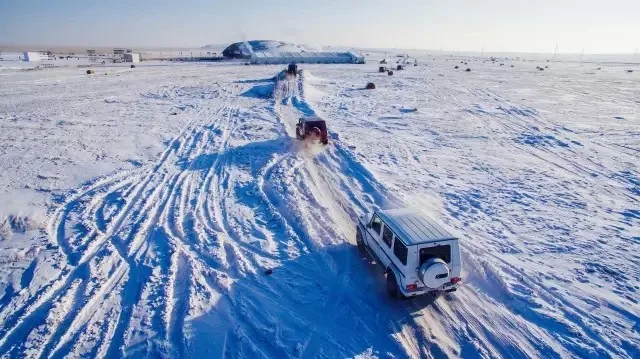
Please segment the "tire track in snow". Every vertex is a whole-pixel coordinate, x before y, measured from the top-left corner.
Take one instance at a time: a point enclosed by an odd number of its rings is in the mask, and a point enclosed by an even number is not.
[[[324,342],[333,336],[328,329],[340,313],[339,305],[347,303],[353,308],[361,307],[363,303],[348,290],[348,279],[351,275],[353,255],[342,254],[338,258],[324,254],[320,246],[354,241],[355,235],[354,221],[357,216],[352,208],[352,199],[357,197],[351,186],[346,187],[338,174],[343,172],[345,166],[339,163],[344,160],[340,155],[347,154],[338,139],[334,138],[328,148],[315,159],[305,154],[302,148],[299,162],[291,166],[287,171],[290,175],[299,172],[304,176],[299,183],[301,189],[307,189],[294,203],[310,202],[310,206],[301,205],[299,209],[303,210],[307,207],[315,212],[305,212],[299,217],[312,222],[300,230],[307,246],[320,255],[316,260],[316,268],[328,268],[330,273],[339,280],[337,282],[338,294],[331,295],[323,305],[323,312],[332,314],[321,318],[312,327],[312,332],[301,349],[301,356],[313,357],[319,353]],[[288,136],[293,137],[297,117],[304,115],[314,115],[314,110],[305,100],[294,93],[289,95],[292,99],[285,101],[276,97],[275,101],[280,119]],[[387,198],[398,199],[380,194],[381,189],[366,170],[351,163],[351,171],[362,171],[356,176],[356,182],[360,180],[360,188],[365,187],[373,196],[388,206]],[[305,233],[314,233],[313,228],[330,228],[322,237],[336,238],[325,243],[319,242],[320,238],[310,239]],[[342,183],[342,188],[336,189],[332,183]],[[341,234],[331,230],[336,224]],[[318,221],[314,219],[327,217],[328,221]],[[335,162],[327,161],[328,158],[340,158]],[[290,208],[280,208],[281,212],[289,212]],[[369,202],[367,209],[376,206]],[[291,104],[294,108],[289,108],[286,104]],[[335,174],[328,178],[325,174]],[[269,179],[269,183],[273,183],[274,179]],[[301,82],[300,87],[304,86]]]
[[[67,275],[40,297],[38,303],[30,304],[22,311],[28,311],[26,316],[16,313],[21,319],[0,341],[0,352],[5,352],[10,346],[15,350],[15,339],[38,322],[33,318],[49,311],[51,303],[64,294],[71,284],[79,280],[85,284],[88,275],[80,276],[80,268],[87,268],[87,264],[98,258],[102,264],[106,263],[115,269],[109,280],[98,285],[99,289],[90,295],[89,299],[84,297],[84,286],[80,287],[76,293],[72,311],[64,317],[64,321],[54,327],[52,335],[40,354],[45,357],[54,347],[71,349],[67,342],[78,338],[78,331],[84,328],[93,315],[89,313],[101,303],[106,304],[113,289],[121,287],[120,292],[126,296],[119,298],[127,312],[120,311],[120,318],[130,317],[131,309],[139,305],[138,290],[144,290],[144,285],[152,275],[149,269],[145,271],[143,261],[150,249],[147,242],[161,219],[160,215],[180,192],[177,188],[185,182],[179,172],[172,175],[164,174],[174,164],[167,162],[180,156],[188,158],[196,145],[198,128],[202,128],[209,121],[205,120],[198,123],[191,123],[173,140],[150,171],[137,182],[116,183],[115,187],[119,192],[122,188],[131,187],[129,183],[135,183],[135,187],[125,199],[122,207],[93,244],[85,250],[78,261],[74,260],[70,245],[64,241],[64,232],[53,228],[64,228],[68,216],[75,211],[86,211],[90,214],[80,219],[94,222],[89,224],[99,228],[104,218],[100,213],[100,205],[112,191],[111,182],[115,182],[119,175],[97,182],[96,185],[73,198],[58,210],[51,223],[52,232],[69,261],[70,268]],[[128,321],[120,321],[120,325],[108,331],[108,336],[112,338],[107,349],[98,349],[105,354],[116,354],[124,343],[124,332],[128,326]],[[183,321],[184,301],[178,301],[173,319],[174,327]],[[87,196],[94,205],[78,207],[77,203],[84,202]],[[118,237],[123,228],[129,231],[128,239]],[[138,222],[131,222],[132,217],[144,213]],[[111,254],[105,245],[111,245],[117,250]],[[97,273],[90,273],[91,278],[96,278]],[[178,352],[183,352],[183,347],[178,346]],[[175,330],[170,336],[175,339]],[[85,308],[80,309],[80,301]],[[193,142],[185,146],[180,145]]]

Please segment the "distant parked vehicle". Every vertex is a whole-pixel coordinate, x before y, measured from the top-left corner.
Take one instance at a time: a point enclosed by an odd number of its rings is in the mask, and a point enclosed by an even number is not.
[[[297,76],[298,72],[298,68],[297,65],[298,64],[292,63],[288,65],[287,72],[288,75]]]
[[[395,298],[411,297],[428,293],[453,292],[461,285],[461,258],[458,238],[449,233],[436,222],[422,213],[418,209],[404,209],[382,210],[360,216],[356,228],[356,240],[358,249],[362,252],[368,252],[385,271],[388,294]]]
[[[296,126],[296,135],[297,139],[302,140],[320,141],[324,145],[328,145],[328,134],[325,120],[321,119],[320,117],[314,116],[310,116],[301,118]]]

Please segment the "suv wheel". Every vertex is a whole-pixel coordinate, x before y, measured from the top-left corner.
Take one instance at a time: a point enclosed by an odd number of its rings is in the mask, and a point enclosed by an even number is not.
[[[386,276],[387,289],[390,296],[395,299],[398,299],[402,297],[402,295],[398,287],[398,286],[394,273],[391,271],[389,271]]]
[[[356,241],[357,247],[359,251],[364,253],[365,251],[365,245],[363,241],[361,232],[359,228],[357,228],[356,237]]]

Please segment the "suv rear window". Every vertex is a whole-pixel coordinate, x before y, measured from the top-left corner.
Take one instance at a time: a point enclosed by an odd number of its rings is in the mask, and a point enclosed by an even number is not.
[[[421,264],[428,260],[432,258],[438,258],[442,259],[445,263],[450,263],[451,259],[451,245],[439,245],[434,247],[420,248],[419,253],[420,264]]]
[[[394,243],[394,247],[393,251],[395,256],[399,259],[402,264],[406,265],[407,263],[407,252],[408,252],[407,248],[400,240],[396,239]]]
[[[308,128],[318,127],[321,131],[325,131],[326,130],[326,126],[324,121],[306,121],[305,123]]]
[[[384,227],[383,234],[383,240],[387,245],[390,249],[391,247],[392,240],[393,238],[393,234],[389,228],[385,225]]]

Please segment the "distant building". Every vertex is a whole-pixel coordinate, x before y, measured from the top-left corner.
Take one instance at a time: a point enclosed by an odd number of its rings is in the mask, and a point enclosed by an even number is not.
[[[266,51],[261,51],[252,53],[250,62],[253,64],[278,64],[301,63],[334,64],[343,64],[347,63],[360,64],[365,64],[365,57],[358,53],[352,51],[346,52],[288,52]]]
[[[125,62],[136,63],[140,62],[140,55],[137,53],[124,53],[123,56],[124,56],[124,60]]]
[[[96,50],[94,49],[87,49],[86,52],[88,56],[96,56]]]
[[[51,52],[45,51],[40,51],[36,52],[25,52],[23,53],[24,57],[24,61],[33,62],[35,62],[53,60],[54,58]]]
[[[122,48],[114,48],[113,50],[113,54],[116,55],[123,55],[126,51],[126,49]]]

